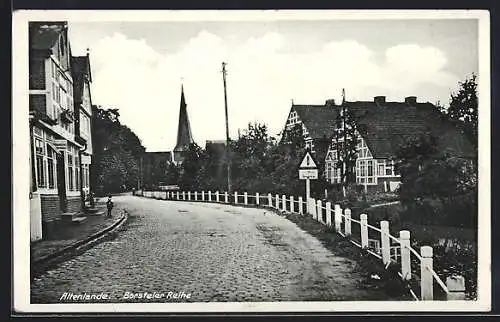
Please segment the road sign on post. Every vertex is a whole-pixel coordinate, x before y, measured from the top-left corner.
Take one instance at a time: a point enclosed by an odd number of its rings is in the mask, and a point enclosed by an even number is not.
[[[310,180],[318,179],[318,171],[317,166],[309,151],[307,151],[299,166],[299,179],[306,180],[306,205],[310,214],[311,210],[309,209],[310,189]]]

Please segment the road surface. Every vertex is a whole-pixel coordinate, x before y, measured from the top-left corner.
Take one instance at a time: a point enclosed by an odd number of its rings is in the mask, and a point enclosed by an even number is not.
[[[120,196],[113,198],[117,208],[126,208],[130,215],[129,221],[115,239],[101,243],[78,256],[45,273],[33,282],[31,288],[32,303],[81,303],[85,295],[105,294],[108,298],[101,302],[194,302],[220,301],[322,301],[345,300],[383,300],[388,298],[380,291],[372,289],[362,283],[363,278],[352,260],[336,256],[328,250],[315,238],[300,229],[292,222],[268,210],[207,203],[164,201],[132,196]],[[79,298],[67,298],[81,294]]]

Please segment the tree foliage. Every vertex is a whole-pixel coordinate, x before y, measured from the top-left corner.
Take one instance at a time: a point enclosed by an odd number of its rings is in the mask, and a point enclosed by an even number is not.
[[[397,168],[401,174],[401,185],[399,191],[399,195],[409,217],[413,217],[422,224],[438,223],[455,226],[476,227],[477,223],[477,169],[477,158],[467,159],[455,157],[438,150],[439,137],[435,137],[429,133],[409,139],[399,147],[395,157],[398,161]],[[463,82],[459,82],[459,90],[451,94],[450,107],[437,106],[444,116],[456,124],[469,139],[472,144],[477,146],[477,109],[477,76],[473,74]]]
[[[140,158],[144,150],[140,140],[131,129],[120,123],[119,119],[120,115],[118,109],[104,109],[93,105],[92,137],[93,145],[93,151],[92,174],[94,187],[91,188],[98,194],[117,192],[129,189],[136,186],[140,173]]]
[[[400,199],[406,210],[419,224],[443,224],[455,226],[475,227],[477,218],[477,169],[474,162],[451,156],[438,150],[437,145],[438,138],[428,134],[410,139],[400,146],[395,156],[399,161],[396,166],[401,175],[401,185],[399,189]]]
[[[304,140],[301,127],[296,127],[285,133],[280,143],[273,137],[269,135],[267,125],[258,123],[250,123],[247,128],[243,130],[238,140],[230,141],[232,183],[234,191],[246,191],[251,193],[271,191],[276,193],[303,194],[303,183],[298,178],[297,169],[304,152]],[[181,166],[180,187],[184,189],[227,190],[227,161],[225,154],[207,149],[205,150],[195,144],[192,144]]]
[[[340,170],[340,175],[341,183],[345,191],[351,183],[355,183],[356,179],[355,174],[356,161],[358,156],[357,153],[357,147],[359,140],[356,130],[355,121],[351,111],[347,108],[344,102],[341,106],[341,110],[336,119],[332,145],[335,150],[337,150],[337,160],[335,167]]]
[[[459,90],[451,94],[450,100],[450,104],[446,112],[451,120],[457,121],[460,125],[473,144],[477,145],[478,137],[478,108],[477,85],[477,77],[474,73],[463,82],[459,82]]]

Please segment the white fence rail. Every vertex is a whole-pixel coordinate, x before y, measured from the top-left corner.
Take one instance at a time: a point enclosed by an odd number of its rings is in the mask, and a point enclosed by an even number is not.
[[[381,221],[378,228],[368,224],[368,214],[360,214],[360,220],[353,219],[350,208],[342,209],[338,203],[331,206],[331,202],[327,202],[323,205],[322,201],[311,198],[305,202],[301,196],[297,197],[267,193],[251,195],[246,192],[236,192],[231,193],[215,191],[193,191],[144,191],[138,190],[134,194],[149,198],[153,198],[165,200],[212,202],[248,206],[254,206],[271,208],[281,212],[295,213],[303,215],[309,214],[315,220],[329,227],[334,228],[337,233],[344,237],[349,238],[353,244],[365,250],[372,255],[380,259],[387,269],[391,264],[399,266],[399,276],[404,282],[416,281],[420,286],[420,297],[416,294],[414,289],[409,289],[415,300],[434,300],[434,286],[437,285],[446,295],[446,300],[465,300],[465,283],[463,276],[448,276],[445,284],[433,269],[433,249],[429,246],[420,246],[420,253],[411,247],[410,231],[405,230],[399,231],[399,238],[391,235],[388,221]],[[412,269],[412,259],[418,263],[419,269]]]

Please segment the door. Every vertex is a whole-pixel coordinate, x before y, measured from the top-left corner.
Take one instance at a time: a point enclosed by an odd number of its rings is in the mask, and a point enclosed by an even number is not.
[[[67,208],[66,186],[65,177],[66,172],[65,169],[65,161],[64,154],[65,153],[61,152],[57,154],[57,182],[58,194],[60,202],[60,207],[63,212],[66,212]]]

